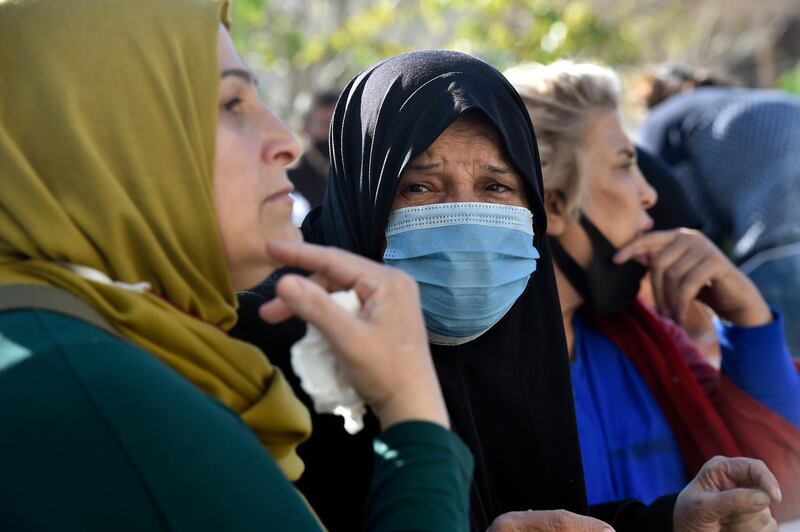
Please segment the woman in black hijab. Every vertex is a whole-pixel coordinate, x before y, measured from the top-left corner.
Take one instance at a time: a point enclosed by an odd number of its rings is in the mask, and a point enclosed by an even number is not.
[[[496,325],[475,340],[458,346],[432,345],[433,356],[455,431],[461,435],[476,457],[475,483],[472,502],[474,526],[485,530],[496,516],[510,510],[560,508],[584,514],[586,506],[565,342],[546,233],[538,152],[527,113],[516,92],[493,67],[469,55],[442,51],[419,51],[392,58],[361,74],[347,86],[334,115],[331,130],[331,170],[328,193],[322,208],[307,217],[304,230],[308,239],[317,240],[381,261],[388,217],[405,167],[428,148],[446,128],[468,111],[481,113],[497,129],[506,154],[521,175],[534,223],[534,244],[541,257],[524,293]]]
[[[579,514],[588,514],[573,403],[567,352],[546,229],[539,158],[529,116],[517,93],[497,70],[475,57],[448,51],[420,51],[393,57],[361,73],[343,90],[331,126],[331,166],[328,192],[323,205],[310,213],[302,226],[306,240],[340,247],[380,262],[384,259],[387,229],[404,172],[450,127],[465,116],[476,117],[496,132],[496,141],[523,187],[525,204],[533,217],[533,247],[538,253],[535,269],[498,321],[460,345],[431,345],[432,352],[453,427],[476,456],[471,505],[472,530],[486,530],[499,515],[512,511],[564,509]],[[311,440],[297,450],[307,465],[298,485],[330,530],[357,530],[370,472],[369,443],[375,427],[368,419],[366,429],[356,437],[346,434],[339,419],[317,415]],[[271,296],[273,279],[242,295],[238,336],[271,346],[270,357],[289,372],[288,347],[303,331],[294,325],[268,330],[255,319],[255,307]],[[650,508],[630,501],[593,507],[591,513],[622,530],[671,530],[675,496],[657,500]],[[287,348],[284,358],[274,350],[281,340]]]
[[[473,530],[485,530],[499,514],[513,510],[562,508],[579,514],[587,511],[565,341],[545,228],[538,155],[528,115],[516,92],[495,68],[466,54],[442,51],[420,51],[393,57],[358,75],[345,89],[334,114],[331,130],[331,166],[328,192],[323,205],[310,213],[302,227],[306,240],[342,248],[382,262],[386,225],[405,166],[426,150],[446,128],[467,112],[481,114],[498,130],[503,148],[522,178],[534,225],[534,245],[541,257],[524,293],[498,323],[478,338],[458,346],[432,345],[432,353],[454,429],[473,451],[476,462],[472,501]],[[323,415],[310,441],[298,449],[307,469],[298,485],[331,530],[357,529],[359,518],[360,497],[369,483],[369,445],[373,423],[357,436],[346,435],[339,420]],[[285,338],[287,347],[302,331],[290,326],[264,333],[264,324],[256,321],[254,307],[271,295],[271,281],[239,297],[242,308],[238,334],[249,339],[270,337],[270,359],[276,360],[274,336]],[[322,488],[331,481],[341,486],[335,501]]]

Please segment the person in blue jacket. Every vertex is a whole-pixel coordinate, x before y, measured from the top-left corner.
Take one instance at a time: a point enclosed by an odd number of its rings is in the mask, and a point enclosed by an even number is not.
[[[654,221],[647,212],[657,201],[657,194],[637,169],[635,148],[623,131],[618,113],[619,80],[612,70],[594,65],[560,61],[548,66],[520,66],[506,73],[525,102],[539,139],[550,242],[553,249],[563,322],[570,354],[577,417],[589,503],[634,496],[646,501],[681,488],[706,459],[715,454],[755,456],[766,460],[793,499],[776,509],[781,517],[797,516],[800,511],[796,480],[800,445],[800,381],[783,337],[781,314],[770,308],[755,286],[700,231],[685,229],[653,231]],[[719,333],[722,350],[721,374],[706,364],[678,326],[695,299],[707,304],[720,318]],[[658,315],[636,300],[641,278],[649,270]],[[775,448],[765,441],[781,442]]]

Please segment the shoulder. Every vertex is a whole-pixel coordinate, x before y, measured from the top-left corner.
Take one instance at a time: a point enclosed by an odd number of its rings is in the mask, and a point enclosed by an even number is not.
[[[1,352],[15,351],[14,359],[0,365],[0,405],[0,424],[15,438],[0,438],[0,468],[11,481],[0,484],[0,522],[21,529],[76,529],[85,530],[136,529],[248,530],[274,523],[309,523],[307,514],[292,489],[253,434],[234,413],[187,381],[145,350],[89,324],[51,312],[21,311],[0,314]],[[265,500],[279,503],[265,505]]]
[[[111,388],[120,393],[138,391],[144,381],[149,391],[148,398],[158,393],[185,392],[188,387],[194,395],[197,390],[148,352],[124,338],[116,336],[90,323],[54,312],[42,310],[20,310],[0,313],[0,334],[7,349],[12,348],[29,358],[31,366],[41,370],[60,368],[64,370],[64,376],[80,384],[87,394]],[[12,375],[17,380],[27,373],[22,367]]]

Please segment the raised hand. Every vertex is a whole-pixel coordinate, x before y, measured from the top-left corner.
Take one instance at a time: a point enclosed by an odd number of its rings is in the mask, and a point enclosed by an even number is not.
[[[563,532],[613,532],[613,528],[601,521],[590,517],[580,515],[564,510],[532,511],[533,510],[510,512],[501,515],[496,518],[487,532]]]
[[[780,502],[782,496],[777,479],[762,461],[748,458],[736,458],[714,457],[705,464],[696,476],[679,495],[674,510],[674,532],[761,531],[777,531],[777,524],[769,512],[770,504]]]
[[[731,263],[711,241],[698,231],[686,229],[676,229],[667,231],[654,231],[641,236],[622,248],[614,257],[614,261],[621,264],[632,258],[650,268],[651,280],[656,306],[661,313],[671,317],[680,323],[683,319],[691,302],[698,299],[713,309],[720,317],[737,325],[751,327],[766,324],[772,320],[771,311],[753,283]]]
[[[448,416],[430,354],[416,282],[407,274],[341,250],[297,242],[272,242],[267,246],[270,257],[284,264],[315,272],[310,279],[295,275],[285,275],[276,286],[277,298],[261,307],[259,316],[272,324],[294,315],[316,326],[334,347],[347,374],[356,389],[373,410],[384,429],[397,422],[411,420],[427,420],[449,427]],[[363,305],[357,316],[350,315],[333,302],[327,292],[354,289]]]

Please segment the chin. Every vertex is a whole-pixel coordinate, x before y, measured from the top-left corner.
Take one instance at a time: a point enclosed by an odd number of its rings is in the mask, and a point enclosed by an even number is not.
[[[299,228],[294,225],[291,221],[288,221],[281,230],[271,232],[269,240],[279,240],[293,242],[298,242],[303,241],[302,233]]]

